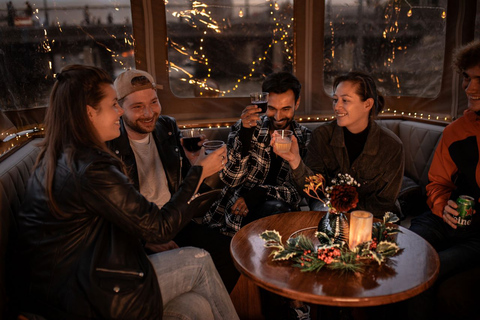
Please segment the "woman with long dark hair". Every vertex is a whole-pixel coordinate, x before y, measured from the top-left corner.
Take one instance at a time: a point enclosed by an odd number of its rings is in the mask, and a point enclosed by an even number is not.
[[[35,169],[28,185],[26,197],[18,218],[18,236],[14,258],[17,276],[13,277],[19,310],[40,314],[48,319],[166,319],[181,315],[188,319],[238,319],[228,294],[207,252],[197,248],[184,248],[163,252],[147,257],[141,242],[165,243],[172,239],[179,230],[191,220],[194,211],[189,206],[189,201],[204,178],[223,168],[226,151],[224,147],[207,156],[202,156],[191,169],[178,191],[162,209],[149,202],[136,190],[127,177],[122,163],[104,144],[119,135],[119,119],[123,112],[118,105],[111,78],[105,71],[95,67],[72,65],[66,67],[58,74],[51,95],[45,122],[45,135]]]
[[[308,147],[305,162],[301,160],[295,138],[293,138],[292,149],[287,153],[276,153],[290,163],[297,186],[303,189],[306,177],[318,173],[322,174],[328,183],[340,173],[348,174],[362,185],[358,188],[359,200],[356,208],[369,211],[378,217],[382,217],[386,211],[398,212],[395,202],[401,186],[404,169],[404,152],[401,140],[392,132],[378,125],[374,120],[384,105],[384,99],[377,91],[375,83],[371,76],[361,72],[351,72],[335,78],[333,86],[333,109],[337,120],[318,127],[313,131],[311,141]],[[313,210],[318,210],[321,202],[314,202],[310,204]]]

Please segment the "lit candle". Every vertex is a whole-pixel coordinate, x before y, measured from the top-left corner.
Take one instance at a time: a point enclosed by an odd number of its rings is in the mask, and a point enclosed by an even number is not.
[[[365,211],[353,211],[350,215],[349,247],[352,251],[357,245],[371,240],[372,234],[373,217],[372,213]]]

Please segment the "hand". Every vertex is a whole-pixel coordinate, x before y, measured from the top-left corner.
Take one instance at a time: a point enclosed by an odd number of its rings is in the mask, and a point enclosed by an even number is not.
[[[184,152],[187,158],[192,165],[196,162],[201,152],[201,150],[199,150],[194,152],[188,151],[189,150],[185,149],[183,139],[184,139],[183,136],[180,140],[180,142],[184,150]],[[205,141],[209,141],[208,140],[204,134],[201,134],[200,137],[200,142],[198,142],[198,146],[201,147]]]
[[[274,153],[289,162],[290,166],[293,170],[297,168],[299,165],[301,161],[301,156],[300,158],[299,150],[298,141],[294,135],[293,134],[291,138],[292,140],[290,151],[285,153],[279,153],[276,148],[275,144],[275,140],[277,135],[275,132],[272,134],[272,138],[270,144],[273,148]]]
[[[239,197],[232,207],[231,206],[231,210],[232,214],[237,215],[244,217],[248,214],[249,211],[246,203],[243,197]]]
[[[257,123],[260,119],[259,113],[261,112],[261,108],[258,107],[254,105],[248,105],[243,111],[241,115],[242,125],[245,128],[250,128],[255,127]]]
[[[455,219],[458,215],[458,213],[456,209],[458,207],[455,201],[451,200],[448,200],[447,204],[444,208],[442,217],[444,221],[445,222],[453,228],[456,229],[457,227],[457,220]]]
[[[202,176],[202,180],[218,172],[224,168],[227,161],[227,150],[225,145],[215,150],[211,153],[209,155],[205,155],[204,147],[202,147],[196,160],[195,165],[203,166]]]
[[[145,244],[145,248],[155,253],[157,253],[174,249],[179,248],[177,244],[172,240],[171,241],[161,244],[148,242]]]

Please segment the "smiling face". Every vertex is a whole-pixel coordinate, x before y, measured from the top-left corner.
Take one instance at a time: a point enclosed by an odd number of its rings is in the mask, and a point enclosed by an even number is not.
[[[295,104],[295,97],[293,92],[290,88],[289,90],[283,93],[269,93],[267,110],[266,113],[267,117],[270,119],[272,126],[270,129],[274,130],[285,129],[289,129],[291,122],[294,120],[295,112],[299,107],[300,97]]]
[[[125,97],[122,102],[122,107],[125,113],[122,118],[125,124],[128,134],[131,139],[138,140],[145,138],[148,134],[154,130],[156,122],[161,112],[161,106],[156,93],[155,89],[146,89],[144,90],[134,92]]]
[[[123,113],[123,111],[117,103],[117,99],[116,92],[112,85],[108,84],[104,84],[102,89],[105,95],[98,105],[96,109],[91,106],[87,105],[87,110],[89,118],[97,133],[100,141],[105,142],[117,138],[120,134],[120,117]]]
[[[370,98],[365,101],[361,101],[361,97],[357,93],[358,86],[349,81],[344,81],[339,83],[335,90],[333,98],[333,107],[335,115],[337,119],[337,124],[341,127],[346,127],[351,133],[358,133],[364,130],[368,126],[369,116],[369,112],[373,105],[373,99]]]
[[[462,86],[467,96],[468,102],[468,109],[475,111],[480,111],[480,65],[476,65],[478,66],[471,67],[467,69],[463,72],[463,79]]]

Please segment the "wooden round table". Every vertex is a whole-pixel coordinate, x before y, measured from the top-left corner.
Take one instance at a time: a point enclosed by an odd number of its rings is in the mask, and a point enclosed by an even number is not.
[[[284,243],[293,232],[309,227],[316,227],[324,212],[301,211],[275,215],[260,219],[245,226],[233,237],[231,244],[231,252],[235,265],[240,272],[257,285],[276,294],[292,299],[322,305],[349,307],[376,306],[401,301],[419,294],[431,286],[437,278],[439,267],[439,258],[432,246],[419,236],[405,228],[398,226],[401,231],[397,237],[397,243],[402,250],[395,256],[389,258],[388,262],[379,266],[376,262],[369,262],[364,273],[342,273],[324,268],[318,272],[303,272],[298,268],[292,266],[292,261],[275,261],[269,256],[273,249],[264,247],[264,242],[259,235],[266,230],[277,230],[280,234]]]

